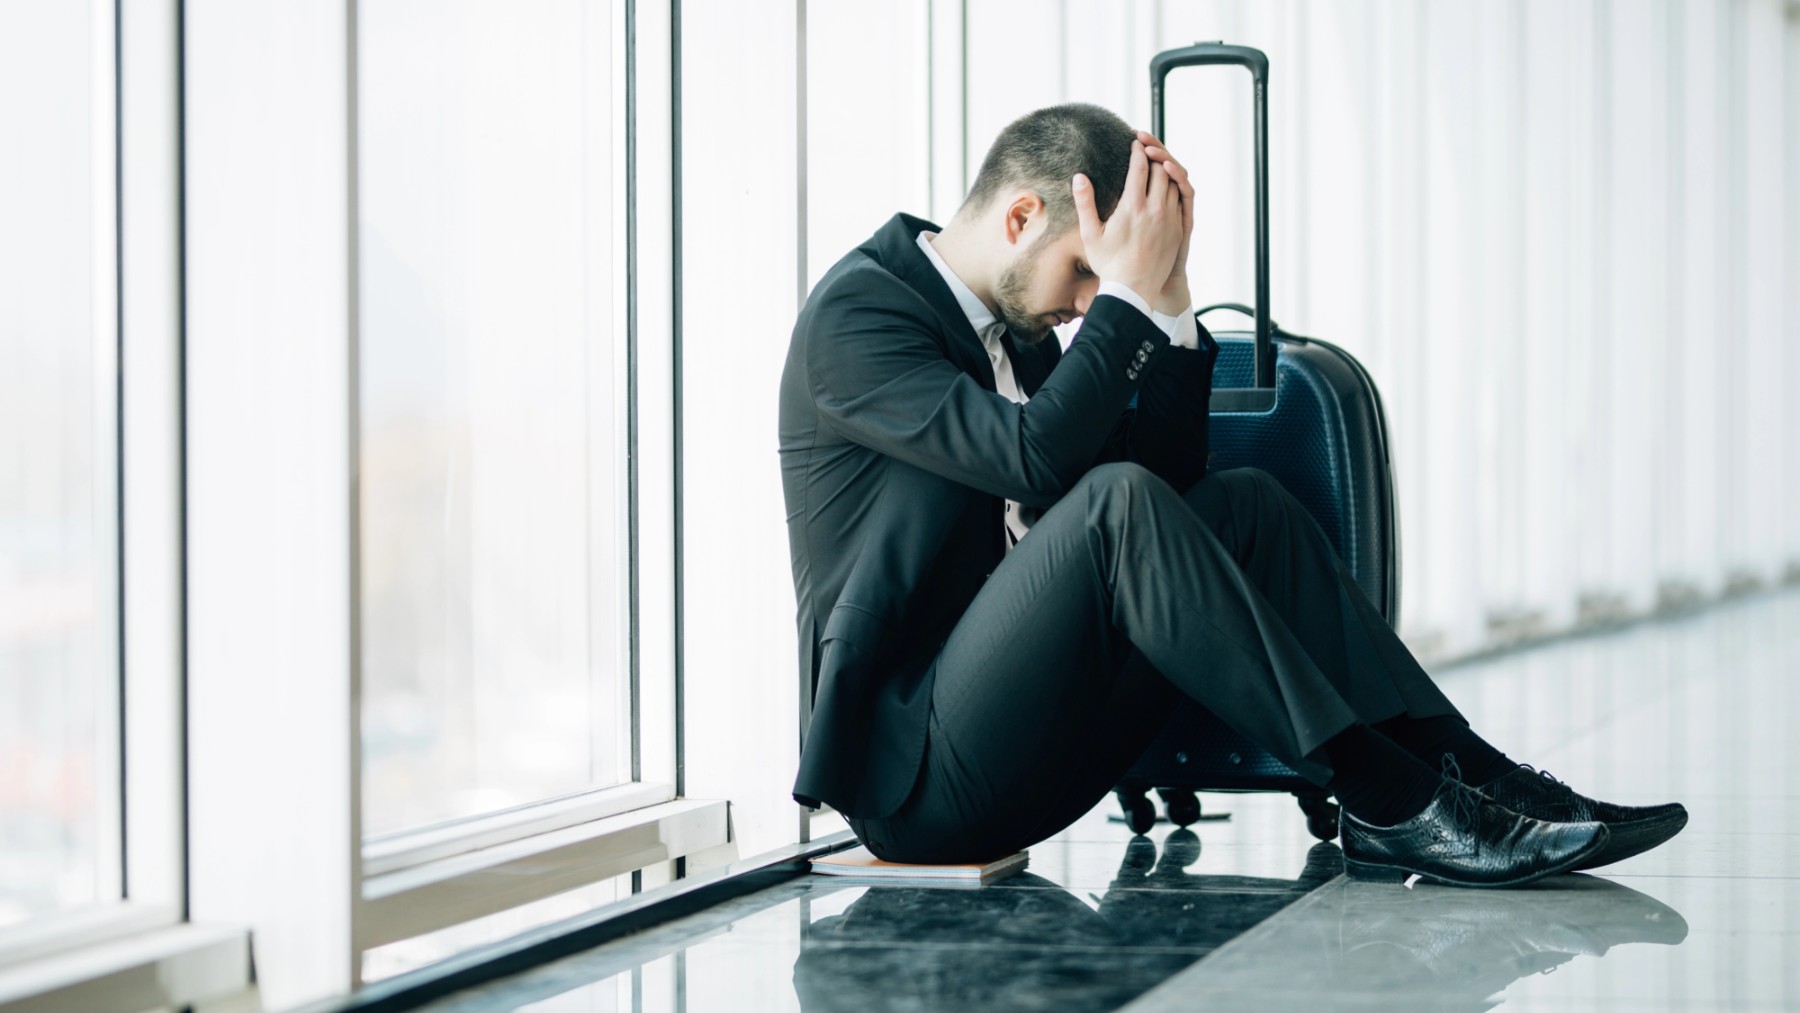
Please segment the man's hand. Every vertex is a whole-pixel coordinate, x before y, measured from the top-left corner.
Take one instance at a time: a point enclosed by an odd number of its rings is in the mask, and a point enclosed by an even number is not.
[[[1093,187],[1085,175],[1076,174],[1071,186],[1082,238],[1090,266],[1101,279],[1123,283],[1160,311],[1178,255],[1183,263],[1181,288],[1185,294],[1185,237],[1191,225],[1191,210],[1184,215],[1181,185],[1173,179],[1163,161],[1152,161],[1142,140],[1134,141],[1124,191],[1112,215],[1102,224],[1095,207]],[[1172,312],[1179,312],[1184,306],[1175,306]]]
[[[1181,239],[1171,272],[1156,297],[1149,300],[1154,310],[1170,317],[1191,309],[1192,302],[1187,279],[1187,263],[1194,221],[1194,207],[1195,193],[1186,170],[1177,162],[1160,141],[1147,131],[1138,131],[1138,139],[1145,146],[1147,158],[1154,164],[1162,166],[1180,190],[1181,224]]]

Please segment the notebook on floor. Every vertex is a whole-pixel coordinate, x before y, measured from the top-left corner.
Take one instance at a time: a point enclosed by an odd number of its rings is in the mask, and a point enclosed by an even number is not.
[[[952,885],[978,885],[987,883],[1024,868],[1028,860],[1028,852],[1022,851],[985,863],[942,865],[898,863],[877,859],[864,845],[821,856],[810,861],[813,872],[869,882]]]

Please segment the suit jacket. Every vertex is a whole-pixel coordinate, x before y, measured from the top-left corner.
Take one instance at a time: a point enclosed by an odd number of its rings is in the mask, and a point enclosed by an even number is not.
[[[835,265],[816,286],[794,325],[779,398],[780,454],[795,588],[802,682],[814,695],[793,796],[805,806],[826,802],[851,817],[878,818],[898,809],[914,783],[922,756],[937,652],[985,580],[1004,557],[1003,501],[1047,509],[1097,463],[1122,459],[1139,462],[1183,489],[1205,472],[1207,409],[1216,344],[1201,329],[1199,351],[1177,347],[1142,313],[1117,297],[1097,297],[1066,354],[1052,336],[1034,345],[1005,340],[1026,404],[1016,404],[997,393],[988,354],[944,281],[916,245],[918,233],[938,226],[902,213]]]

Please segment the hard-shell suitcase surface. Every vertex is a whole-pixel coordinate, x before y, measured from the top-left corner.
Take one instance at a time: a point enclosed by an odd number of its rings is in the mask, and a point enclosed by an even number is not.
[[[1269,315],[1267,97],[1267,56],[1253,48],[1207,43],[1160,53],[1151,62],[1153,133],[1164,137],[1164,81],[1173,69],[1192,66],[1231,65],[1246,67],[1253,77],[1256,168],[1256,307],[1229,304],[1205,307],[1200,314],[1228,308],[1254,318],[1251,331],[1213,332],[1220,345],[1209,424],[1212,470],[1254,466],[1271,474],[1303,504],[1322,527],[1356,579],[1391,625],[1399,620],[1398,539],[1393,480],[1385,418],[1378,391],[1366,371],[1351,355],[1328,343],[1281,332]],[[1156,818],[1145,792],[1153,786],[1163,798],[1171,821],[1184,826],[1201,816],[1193,790],[1290,791],[1298,795],[1312,832],[1323,840],[1337,836],[1337,810],[1323,792],[1201,706],[1185,699],[1116,791],[1130,825],[1142,833]]]

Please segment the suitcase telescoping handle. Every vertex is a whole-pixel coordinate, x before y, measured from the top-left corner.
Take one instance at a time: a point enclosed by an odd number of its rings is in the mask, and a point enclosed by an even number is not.
[[[1165,138],[1165,79],[1173,69],[1190,66],[1232,65],[1246,67],[1253,79],[1255,187],[1255,228],[1256,262],[1254,389],[1214,389],[1210,406],[1212,411],[1264,411],[1272,407],[1275,382],[1275,356],[1269,294],[1270,281],[1268,209],[1267,97],[1268,59],[1260,49],[1209,41],[1160,53],[1151,59],[1152,131],[1158,138]]]

